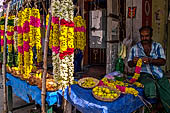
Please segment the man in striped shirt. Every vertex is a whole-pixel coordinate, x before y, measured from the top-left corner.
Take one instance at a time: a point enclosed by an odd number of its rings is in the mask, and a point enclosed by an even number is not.
[[[162,93],[162,89],[156,88],[159,86],[166,88],[169,88],[168,91],[165,91],[170,95],[170,87],[168,80],[163,76],[163,71],[161,68],[161,66],[165,65],[166,61],[166,60],[163,48],[162,48],[161,44],[152,40],[153,29],[149,26],[144,26],[139,30],[141,38],[141,41],[139,42],[131,48],[130,55],[129,53],[128,64],[131,68],[132,67],[136,66],[136,64],[139,58],[143,59],[142,60],[142,66],[139,80],[143,85],[144,83],[144,92],[146,97],[149,98],[162,98],[160,99],[167,112],[169,112],[170,109],[167,105],[166,107],[167,103],[170,107],[170,96],[167,98],[169,98],[168,103],[167,101],[164,105],[163,101],[167,100],[163,98],[160,97],[167,94]],[[165,84],[162,84],[162,80],[163,82]],[[153,110],[152,112],[154,113],[155,111]],[[158,91],[159,93],[159,94],[157,93]],[[169,86],[164,86],[167,85]]]

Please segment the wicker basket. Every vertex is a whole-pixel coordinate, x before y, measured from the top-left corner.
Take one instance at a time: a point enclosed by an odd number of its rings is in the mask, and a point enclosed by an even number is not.
[[[105,98],[94,94],[93,90],[92,92],[93,96],[98,100],[107,102],[111,102],[117,99],[120,95],[120,94],[117,90],[112,88],[111,90],[110,88],[106,86],[97,86],[102,88],[106,88],[110,89],[110,90],[115,92],[119,95],[117,97],[112,99],[110,98]]]
[[[93,88],[99,84],[99,80],[95,78],[91,77],[85,77],[83,78],[78,81],[78,85],[82,87],[83,88]],[[88,79],[92,79],[95,83],[93,86],[89,87],[88,86],[86,87],[82,86],[82,82],[83,84],[85,80],[87,80]]]

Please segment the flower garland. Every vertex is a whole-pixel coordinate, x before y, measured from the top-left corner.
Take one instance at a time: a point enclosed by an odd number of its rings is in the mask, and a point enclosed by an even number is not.
[[[75,35],[74,33],[75,39],[74,44],[75,42],[75,48],[78,49],[82,50],[82,52],[85,48],[86,44],[86,21],[80,16],[78,16],[74,18],[75,28],[74,29]]]
[[[68,80],[68,85],[73,84],[74,76],[73,78],[74,68],[74,62],[73,64],[74,60],[74,24],[73,20],[74,12],[74,6],[72,0],[69,0],[68,5],[69,22],[68,25],[68,46],[67,50],[68,58],[68,78],[67,82]]]
[[[53,41],[52,43],[53,36],[52,33],[52,27],[51,25],[50,30],[49,43],[49,48],[52,49],[52,45]],[[46,29],[47,31],[49,17],[49,13],[46,17]]]
[[[59,20],[60,14],[58,13],[60,9],[60,2],[59,0],[55,1],[57,0],[53,0],[52,3],[52,22],[53,30],[53,34],[52,38],[53,36],[52,43],[52,56],[53,64],[52,62],[53,66],[53,72],[54,78],[58,78],[59,73],[60,75],[59,68],[60,64],[59,63],[59,52],[60,48],[59,43]],[[50,44],[50,39],[49,41],[49,46]]]
[[[29,32],[30,36],[30,44],[29,42],[30,48],[29,50],[30,54],[30,72],[32,71],[33,65],[33,47],[36,46],[37,61],[38,65],[41,61],[42,63],[42,50],[41,39],[40,24],[40,14],[39,9],[32,8],[31,12],[30,21],[30,34]]]
[[[37,25],[34,30],[36,31],[35,40],[36,38],[36,47],[37,59],[37,63],[43,62],[42,61],[42,49],[41,40],[41,36],[40,23],[40,14],[39,9],[35,9],[35,15],[34,15],[36,19],[37,17],[36,25]]]
[[[59,74],[56,79],[58,83],[58,84],[62,84],[62,86],[61,86],[63,90],[68,84],[69,86],[68,81],[68,67],[67,62],[68,64],[67,49],[67,40],[68,22],[67,23],[68,19],[68,13],[67,9],[68,5],[68,1],[64,0],[60,1],[61,3],[61,11],[60,20],[61,18],[60,23],[60,32],[59,41],[60,45],[59,58],[60,56],[59,63]]]
[[[34,46],[35,48],[35,41],[36,43],[35,37],[35,33],[36,33],[34,29],[36,18],[34,17],[35,13],[35,9],[33,8],[32,7],[30,18],[30,28],[29,37],[30,39],[29,44],[30,48],[29,48],[30,62],[29,61],[30,68],[30,72],[32,72],[34,60],[33,55],[34,57],[33,48]]]
[[[57,42],[55,46],[53,42],[54,47],[53,50],[53,65],[55,65],[53,72],[56,74],[54,77],[58,84],[61,84],[62,89],[64,89],[73,82],[73,75],[74,67],[73,63],[74,51],[74,32],[73,15],[73,4],[71,0],[62,0],[60,1],[52,2],[52,6],[55,6],[55,4],[60,3],[60,9],[57,8],[59,7],[53,7],[52,12],[53,10],[52,14],[56,17],[59,17],[60,19],[59,24],[60,22],[60,29],[59,40],[60,50],[59,47],[57,47],[56,48]],[[55,55],[60,55],[59,56],[59,59],[57,59],[58,56],[55,57]],[[53,29],[55,33],[55,26],[53,26]],[[58,40],[57,39],[53,37],[53,41],[56,40]],[[56,69],[60,70],[58,71],[60,72],[55,72]],[[55,54],[57,53],[58,53],[58,49],[59,50],[59,54]],[[55,53],[54,53],[55,50],[57,52]],[[58,68],[57,65],[57,61],[58,63]],[[57,33],[57,30],[56,31]]]
[[[18,49],[17,44],[18,46],[18,39],[17,41],[18,37],[17,27],[18,23],[18,19],[19,18],[15,17],[14,22],[14,54],[15,66],[18,66]]]
[[[30,68],[30,58],[29,54],[30,56],[29,52],[30,46],[29,47],[30,37],[29,39],[30,25],[29,24],[30,22],[31,8],[25,8],[24,10],[25,14],[24,17],[23,32],[23,44],[24,58],[24,69],[25,75],[24,73],[24,78],[29,78]]]
[[[24,11],[19,11],[18,14],[18,24],[17,28],[18,34],[18,41],[17,39],[18,45],[18,69],[21,74],[23,74],[23,38],[22,33],[23,35],[23,29],[22,28],[23,24],[24,20],[23,22],[24,15]]]
[[[0,51],[1,51],[0,54],[0,62],[4,61],[3,60],[3,51],[4,39],[3,40],[5,30],[4,29],[5,19],[4,15],[3,17],[0,17],[0,46],[1,44],[0,48],[1,46]]]
[[[126,83],[124,83],[120,81],[119,82],[117,81],[113,82],[109,82],[107,78],[104,77],[100,82],[99,85],[105,85],[112,88],[117,89],[122,92],[124,93],[133,94],[134,96],[138,96],[138,94],[139,92],[135,89],[131,87],[126,87],[129,85]]]
[[[140,74],[142,63],[142,59],[140,58],[137,62],[135,69],[135,71],[134,75],[130,81],[130,83],[133,83],[137,81],[140,76]]]
[[[12,67],[13,63],[13,42],[14,28],[14,20],[15,16],[12,16],[8,17],[7,34],[7,45],[8,49],[7,56],[7,62],[8,66]]]

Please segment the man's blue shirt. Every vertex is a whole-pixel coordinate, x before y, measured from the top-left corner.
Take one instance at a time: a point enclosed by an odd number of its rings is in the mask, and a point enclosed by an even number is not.
[[[145,57],[149,57],[153,59],[161,58],[166,59],[165,57],[164,50],[161,45],[162,44],[153,41],[152,44],[152,48],[150,54],[150,56],[146,56],[145,51],[144,53],[144,49],[141,43],[142,42],[139,42],[131,48],[129,56],[128,61],[131,61],[134,57],[138,57],[140,58]],[[144,64],[143,62],[141,72],[142,72],[154,75],[155,76],[158,78],[162,78],[163,76],[163,72],[160,66],[156,66],[151,64]]]

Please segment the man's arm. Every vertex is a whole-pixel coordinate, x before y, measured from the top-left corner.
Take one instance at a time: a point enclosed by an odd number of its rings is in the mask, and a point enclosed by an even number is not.
[[[166,64],[166,60],[162,58],[154,59],[150,58],[150,62],[149,60],[150,64],[157,66],[164,66]]]

